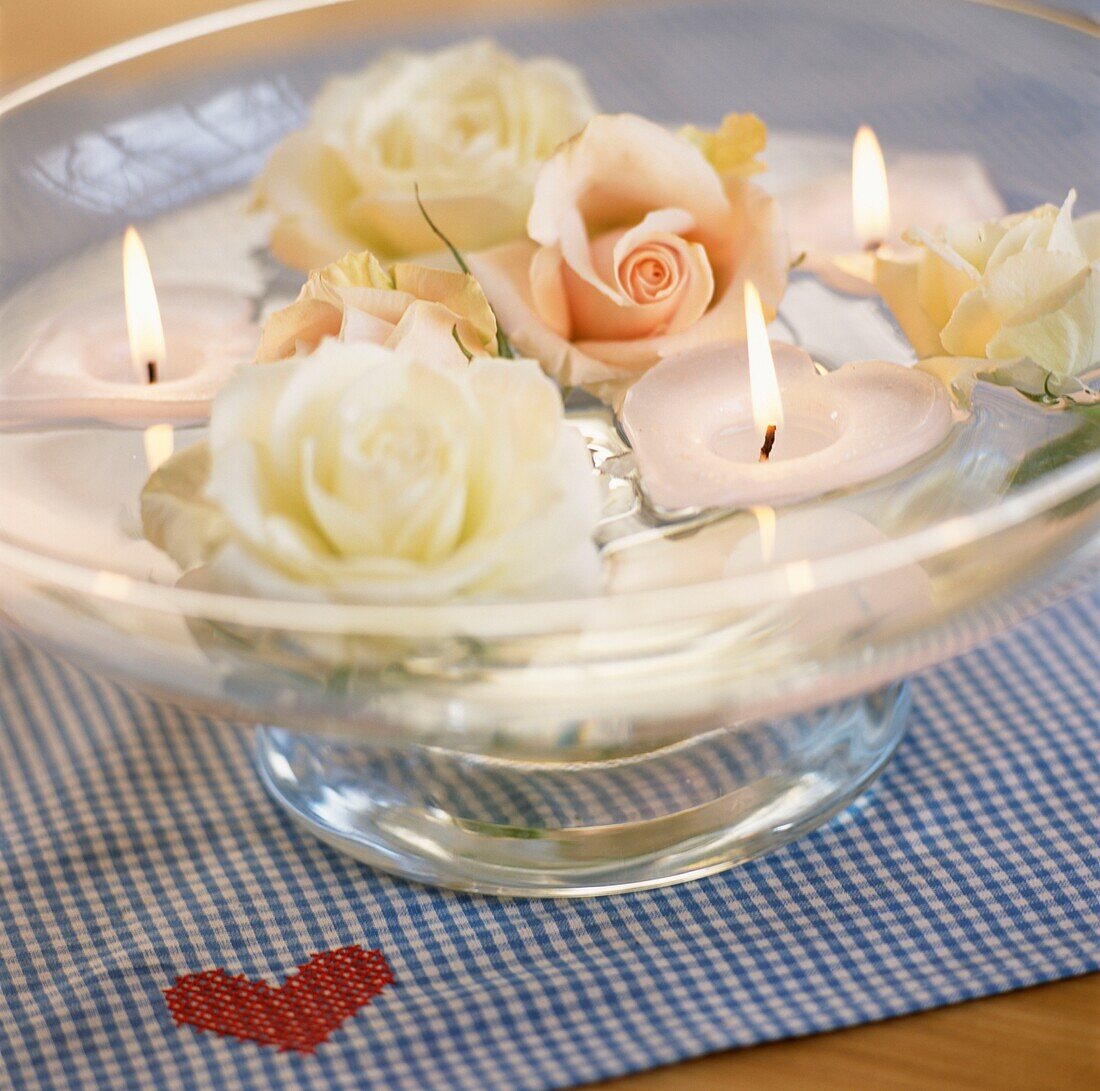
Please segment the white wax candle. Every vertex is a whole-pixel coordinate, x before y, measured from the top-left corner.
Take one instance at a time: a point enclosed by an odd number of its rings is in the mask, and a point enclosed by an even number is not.
[[[890,234],[879,240],[895,259],[911,249],[901,239],[902,233],[913,225],[935,231],[953,222],[991,219],[1004,215],[1005,207],[981,163],[968,155],[906,155],[889,162]],[[794,255],[806,252],[803,268],[838,290],[855,294],[872,295],[875,269],[874,254],[865,249],[870,240],[859,238],[854,221],[851,171],[838,171],[800,186],[780,197]]]
[[[784,505],[880,478],[932,449],[944,439],[953,424],[950,402],[941,384],[924,373],[882,361],[846,364],[834,372],[820,374],[807,354],[793,345],[772,343],[784,418],[768,462],[757,461],[763,437],[753,421],[747,345],[743,342],[710,345],[662,361],[643,376],[626,395],[621,421],[633,447],[644,490],[656,507],[667,509]]]
[[[243,296],[222,288],[168,286],[157,290],[167,349],[166,359],[158,362],[155,384],[135,368],[131,354],[122,295],[82,303],[59,314],[45,325],[13,367],[0,375],[0,425],[32,421],[98,420],[138,427],[156,422],[201,419],[208,414],[210,402],[236,366],[253,358],[260,333],[251,318],[252,303]]]

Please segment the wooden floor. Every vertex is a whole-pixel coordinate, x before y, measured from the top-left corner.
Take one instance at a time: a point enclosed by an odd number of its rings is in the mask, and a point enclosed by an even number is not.
[[[1100,974],[834,1033],[711,1056],[603,1084],[607,1091],[716,1091],[735,1088],[757,1091],[804,1087],[819,1091],[899,1091],[953,1088],[998,1091],[1076,1091],[1100,1087]],[[227,0],[3,0],[0,9],[0,89],[10,87],[126,38],[230,6]],[[375,26],[416,23],[443,16],[452,21],[467,12],[516,17],[524,12],[568,12],[615,0],[380,0],[299,17],[303,35],[338,20]]]

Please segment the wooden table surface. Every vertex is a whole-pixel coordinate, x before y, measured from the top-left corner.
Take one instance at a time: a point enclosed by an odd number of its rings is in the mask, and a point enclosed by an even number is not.
[[[817,1091],[971,1088],[993,1091],[1100,1088],[1100,975],[1093,975],[842,1031],[719,1054],[602,1084],[608,1091],[712,1091],[737,1087],[755,1091],[812,1086]],[[231,6],[221,0],[0,0],[0,89],[6,89],[124,39]],[[379,0],[300,16],[303,34],[342,19],[360,29],[413,24],[443,17],[453,21],[466,12],[518,18],[529,12],[564,14],[610,0]]]

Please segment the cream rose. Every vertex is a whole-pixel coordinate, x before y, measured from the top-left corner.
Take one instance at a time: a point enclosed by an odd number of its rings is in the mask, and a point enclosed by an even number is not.
[[[593,532],[600,508],[598,484],[582,437],[565,421],[559,392],[532,361],[477,358],[460,370],[375,345],[325,339],[310,357],[239,370],[214,402],[208,442],[176,455],[151,477],[141,497],[145,535],[184,566],[201,564],[190,584],[233,592],[352,602],[435,602],[459,596],[493,597],[589,593],[597,588],[599,571]]]
[[[438,362],[462,366],[471,355],[495,355],[497,350],[497,322],[477,281],[468,274],[399,263],[387,272],[371,253],[348,254],[341,261],[312,272],[295,302],[269,316],[263,328],[256,363],[269,363],[314,351],[323,338],[332,337],[348,342],[367,342],[394,348],[403,345],[413,355],[419,353]]]
[[[426,224],[414,200],[416,183],[441,230],[461,249],[483,248],[522,235],[537,168],[559,143],[580,129],[594,112],[593,100],[578,70],[556,59],[519,60],[490,41],[473,41],[430,54],[392,53],[357,74],[333,79],[316,99],[307,125],[278,144],[256,186],[257,203],[278,216],[270,244],[277,258],[304,271],[334,261],[348,250],[370,249],[386,260],[438,250],[442,245]]]
[[[997,367],[1032,364],[1061,383],[1100,364],[1100,213],[1073,221],[1074,191],[1059,208],[1051,205],[992,221],[954,225],[941,237],[913,228],[905,239],[921,249],[917,260],[879,260],[876,279],[877,287],[921,358],[948,356],[996,362]]]
[[[755,282],[771,314],[785,290],[789,254],[774,201],[745,179],[746,162],[728,154],[728,142],[714,141],[709,150],[723,153],[730,168],[719,173],[698,130],[675,134],[639,116],[599,116],[546,163],[537,179],[526,239],[469,258],[507,337],[526,354],[538,358],[563,385],[582,385],[610,400],[658,360],[704,342],[741,337],[744,331],[742,284],[746,276]]]

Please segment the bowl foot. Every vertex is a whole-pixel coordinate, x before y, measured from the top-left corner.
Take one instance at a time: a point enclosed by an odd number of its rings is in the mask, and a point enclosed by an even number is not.
[[[821,825],[859,795],[885,766],[903,733],[909,705],[907,685],[897,684],[808,715],[775,722],[718,729],[656,751],[615,760],[552,763],[491,758],[431,747],[401,748],[347,744],[267,726],[257,729],[257,762],[266,788],[291,816],[323,841],[382,870],[431,885],[498,895],[577,897],[631,891],[701,878],[769,852]]]

